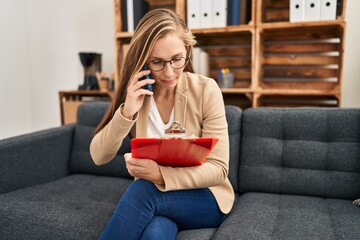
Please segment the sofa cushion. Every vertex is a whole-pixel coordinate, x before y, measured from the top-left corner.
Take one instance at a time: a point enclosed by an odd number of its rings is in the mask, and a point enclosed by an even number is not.
[[[360,197],[360,109],[281,108],[259,108],[255,109],[248,109],[243,112],[242,129],[240,173],[239,184],[241,192],[253,191],[317,196],[326,197],[354,199]]]
[[[217,228],[203,228],[201,229],[185,230],[178,232],[177,237],[176,235],[176,240],[211,240],[215,232],[216,232]]]
[[[229,179],[233,187],[236,192],[238,191],[238,175],[239,167],[240,147],[241,123],[242,111],[239,107],[227,105],[225,107],[227,123],[228,123],[228,127],[229,141],[230,148],[229,171]]]
[[[9,240],[14,239],[62,239],[67,240],[74,239],[98,239],[101,233],[111,216],[120,198],[125,190],[132,180],[111,177],[95,176],[81,174],[69,176],[56,181],[51,182],[0,195],[0,208],[1,216],[0,221],[1,231],[0,238]]]
[[[128,137],[125,139],[122,146],[113,160],[108,163],[101,166],[96,166],[90,155],[89,146],[95,129],[102,119],[109,105],[107,102],[88,102],[90,103],[85,103],[79,106],[77,116],[77,123],[75,131],[72,155],[71,154],[70,173],[82,173],[122,177],[132,179],[126,168],[123,155],[128,152],[130,152],[130,138]]]
[[[350,200],[330,199],[326,199],[317,197],[290,195],[285,195],[266,193],[245,193],[237,200],[231,213],[217,231],[213,239],[217,239],[221,240],[226,239],[248,240],[297,239],[305,240],[324,239],[330,240],[341,239],[358,239],[360,235],[360,230],[359,226],[360,218],[360,208],[355,207]]]

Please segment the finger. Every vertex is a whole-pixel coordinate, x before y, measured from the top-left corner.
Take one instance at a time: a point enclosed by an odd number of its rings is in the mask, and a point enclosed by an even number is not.
[[[143,160],[140,160],[132,158],[130,159],[129,159],[125,162],[130,166],[128,167],[138,168],[142,168],[143,166]]]
[[[141,80],[137,82],[137,83],[133,85],[128,87],[127,92],[128,94],[132,94],[138,91],[139,90],[144,89],[146,90],[148,89],[144,87],[148,84],[152,84],[155,83],[155,80],[151,79],[147,79],[145,80]],[[138,96],[144,94],[143,92],[142,92],[137,95]],[[150,93],[151,91],[148,90]]]
[[[145,95],[153,95],[153,92],[147,89],[143,89],[141,88],[139,89],[133,93],[133,96],[137,98],[139,97],[143,97]]]
[[[135,84],[143,77],[151,73],[151,71],[149,70],[143,70],[145,71],[141,71],[133,76],[134,77],[130,80],[130,84],[134,85]]]

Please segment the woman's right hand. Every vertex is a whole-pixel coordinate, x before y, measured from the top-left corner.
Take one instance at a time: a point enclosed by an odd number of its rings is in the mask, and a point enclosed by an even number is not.
[[[148,84],[152,84],[156,81],[152,79],[146,79],[139,81],[140,78],[148,74],[150,74],[150,70],[146,70],[138,73],[134,75],[132,79],[129,81],[129,85],[128,85],[126,98],[123,109],[122,110],[122,115],[128,119],[132,119],[133,115],[137,112],[138,112],[142,105],[145,97],[147,95],[151,95],[154,93],[153,92],[143,88],[143,87]]]

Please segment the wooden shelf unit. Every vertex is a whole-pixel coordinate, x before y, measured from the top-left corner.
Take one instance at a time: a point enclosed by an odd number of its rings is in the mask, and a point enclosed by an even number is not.
[[[68,91],[59,91],[58,95],[59,95],[60,114],[61,120],[61,125],[75,123],[77,119],[77,110],[79,105],[86,102],[85,97],[92,98],[92,101],[97,100],[109,101],[114,97],[114,92],[110,91],[90,90],[70,90]]]
[[[336,20],[326,21],[305,22],[289,23],[289,0],[249,0],[251,7],[251,17],[249,23],[236,26],[229,26],[222,28],[194,29],[192,31],[198,41],[198,45],[209,54],[210,76],[217,80],[216,70],[223,67],[228,67],[235,73],[234,88],[222,89],[225,104],[234,104],[243,108],[265,106],[341,106],[341,95],[342,73],[344,57],[344,45],[346,25],[345,18],[346,0],[338,0],[337,15]],[[124,53],[123,46],[130,42],[132,33],[122,31],[121,6],[122,0],[114,0],[115,24],[115,77],[120,70],[118,66]],[[148,0],[150,9],[164,7],[173,10],[186,20],[186,0]]]

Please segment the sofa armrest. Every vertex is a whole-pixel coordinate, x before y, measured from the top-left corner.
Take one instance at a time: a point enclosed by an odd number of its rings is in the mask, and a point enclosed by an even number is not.
[[[72,148],[72,144],[75,125],[68,125],[27,134],[2,140],[0,140],[0,193],[4,193],[31,186],[51,181],[62,177],[68,175],[69,171],[69,161]]]

